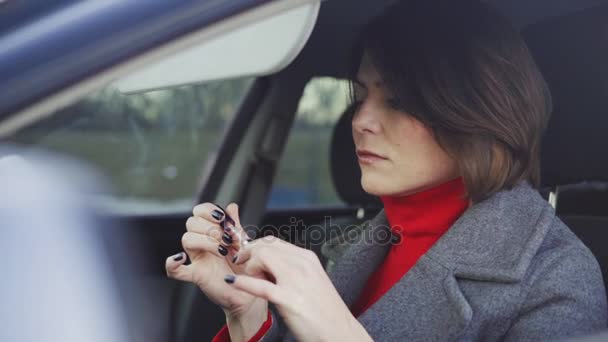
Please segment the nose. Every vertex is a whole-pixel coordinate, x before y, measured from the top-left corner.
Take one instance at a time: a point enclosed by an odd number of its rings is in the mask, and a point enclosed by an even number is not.
[[[377,133],[380,131],[381,125],[379,120],[377,111],[376,111],[364,102],[359,107],[354,113],[352,121],[352,126],[353,132],[362,133]]]

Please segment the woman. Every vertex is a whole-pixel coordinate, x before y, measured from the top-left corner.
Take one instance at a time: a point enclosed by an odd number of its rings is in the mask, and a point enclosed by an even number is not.
[[[261,340],[494,340],[551,339],[590,333],[606,326],[606,299],[600,270],[592,254],[558,218],[534,188],[539,186],[541,137],[551,113],[549,91],[521,37],[504,19],[474,0],[408,0],[394,5],[365,28],[354,60],[353,91],[356,108],[351,124],[365,192],[381,197],[385,209],[349,239],[334,239],[324,248],[340,251],[328,275],[313,253],[274,238],[264,238],[245,244],[236,204],[231,204],[225,213],[209,202],[195,207],[182,242],[193,264],[185,266],[183,252],[167,260],[167,273],[173,278],[194,282],[226,312],[227,326],[216,336],[216,340],[250,341]],[[398,244],[385,243],[391,234],[402,238]],[[223,223],[234,228],[221,232]],[[227,213],[235,222],[224,221]]]

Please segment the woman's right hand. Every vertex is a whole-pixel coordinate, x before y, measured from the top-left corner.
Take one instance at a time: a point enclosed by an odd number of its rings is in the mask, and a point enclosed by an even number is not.
[[[224,277],[228,274],[244,274],[244,266],[235,265],[232,260],[240,248],[242,239],[249,239],[240,223],[238,212],[238,207],[234,202],[227,206],[226,211],[230,218],[226,216],[222,209],[211,203],[203,203],[193,208],[193,216],[188,219],[186,223],[187,232],[182,236],[182,245],[191,262],[188,266],[184,264],[186,259],[183,252],[166,259],[166,270],[168,276],[175,279],[194,283],[215,303],[223,309],[228,320],[246,320],[253,325],[258,327],[265,321],[268,305],[266,301],[234,288],[225,282]],[[231,227],[225,232],[221,226],[226,219],[226,227]],[[264,274],[252,275],[264,279]],[[258,328],[253,327],[245,330],[254,330]],[[230,221],[231,217],[235,222]]]

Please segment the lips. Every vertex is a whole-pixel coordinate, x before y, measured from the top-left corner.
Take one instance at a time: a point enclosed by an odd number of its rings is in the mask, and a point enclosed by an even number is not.
[[[359,148],[356,152],[359,162],[367,164],[376,162],[384,160],[388,160],[388,158],[368,150],[360,149]]]

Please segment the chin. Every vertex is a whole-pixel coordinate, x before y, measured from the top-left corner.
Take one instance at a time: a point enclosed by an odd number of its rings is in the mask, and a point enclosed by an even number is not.
[[[393,185],[386,181],[386,177],[372,177],[363,175],[361,178],[361,185],[364,191],[369,194],[375,196],[380,196],[389,195],[393,189]]]

